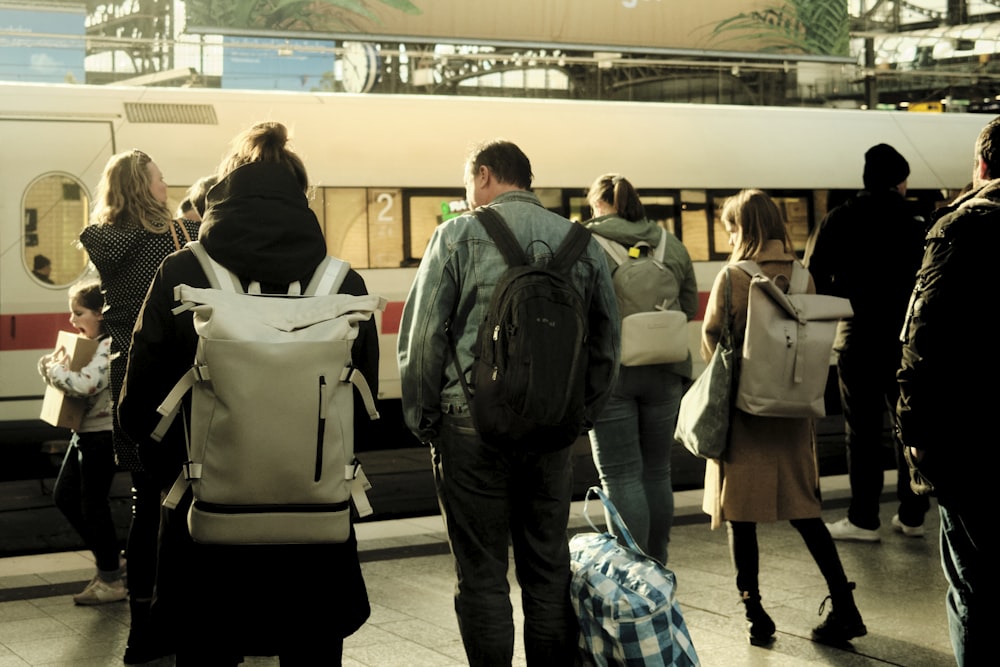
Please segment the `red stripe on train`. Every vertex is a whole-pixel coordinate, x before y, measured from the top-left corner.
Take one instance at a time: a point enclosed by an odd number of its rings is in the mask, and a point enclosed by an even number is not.
[[[41,313],[35,314],[0,315],[0,349],[5,351],[49,349],[53,346],[59,330],[74,331],[68,323],[68,313]],[[398,335],[403,305],[403,301],[394,301],[388,303],[382,314],[380,333],[388,335]],[[709,294],[702,291],[699,295],[699,308],[696,320],[703,320]]]
[[[69,313],[51,313],[0,315],[0,350],[7,351],[45,349],[50,349],[54,346],[59,330],[75,331],[68,321]]]
[[[394,335],[398,334],[402,310],[403,306],[403,302],[389,302],[382,314],[381,333]],[[698,310],[695,320],[702,321],[705,313],[709,296],[709,292],[699,292],[699,303]]]

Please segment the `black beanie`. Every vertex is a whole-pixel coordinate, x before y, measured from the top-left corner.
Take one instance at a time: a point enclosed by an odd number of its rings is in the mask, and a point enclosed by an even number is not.
[[[864,188],[869,191],[879,191],[893,188],[908,178],[910,171],[907,161],[892,146],[883,143],[871,147],[865,154],[865,163],[863,175]]]

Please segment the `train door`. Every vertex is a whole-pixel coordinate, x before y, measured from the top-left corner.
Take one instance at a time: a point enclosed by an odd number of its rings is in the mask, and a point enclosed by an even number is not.
[[[0,427],[5,440],[14,438],[17,431],[43,428],[38,418],[44,386],[36,371],[37,358],[52,346],[58,330],[68,328],[67,287],[82,276],[87,266],[86,254],[75,244],[80,231],[87,222],[92,190],[115,147],[111,123],[22,118],[12,119],[0,118],[0,144],[3,148],[3,162],[0,171],[0,291]]]

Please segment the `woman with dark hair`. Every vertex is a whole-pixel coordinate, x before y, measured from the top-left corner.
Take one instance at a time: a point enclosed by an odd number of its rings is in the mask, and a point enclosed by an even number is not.
[[[712,529],[726,522],[740,599],[744,605],[750,644],[761,645],[772,641],[776,626],[762,606],[758,580],[759,560],[756,523],[788,520],[800,534],[827,583],[833,608],[824,621],[812,631],[813,640],[830,643],[843,642],[868,633],[853,599],[854,582],[848,582],[834,542],[822,518],[813,420],[809,418],[762,417],[733,408],[731,412],[730,443],[722,459],[706,461],[703,510],[712,516]],[[720,215],[733,249],[729,264],[745,260],[755,261],[768,278],[788,285],[796,258],[781,212],[771,198],[761,190],[744,190],[727,200]],[[725,320],[729,320],[737,355],[742,347],[747,317],[750,277],[745,271],[725,266],[715,280],[704,318],[701,352],[704,359],[710,359],[718,343]],[[724,312],[726,277],[731,281],[730,312]],[[808,291],[816,291],[810,277]]]
[[[160,516],[160,490],[169,481],[153,478],[140,459],[138,446],[121,428],[117,407],[124,380],[132,331],[148,288],[161,261],[187,240],[198,237],[198,225],[194,221],[173,220],[167,202],[167,186],[160,169],[147,153],[134,149],[113,155],[108,161],[98,185],[90,224],[81,232],[80,241],[99,273],[105,300],[103,320],[111,337],[110,385],[112,404],[114,453],[119,466],[131,473],[133,498],[132,517],[126,553],[129,564],[128,578],[131,624],[124,660],[126,664],[140,664],[170,652],[163,644],[169,632],[151,621],[157,561],[157,546]],[[159,601],[165,605],[166,595]]]
[[[589,433],[594,461],[604,490],[623,518],[640,547],[649,555],[666,564],[674,507],[671,476],[671,458],[674,431],[683,389],[692,373],[692,362],[689,356],[682,362],[619,367],[618,379],[609,399]],[[645,242],[654,253],[663,243],[663,265],[672,275],[676,291],[670,298],[690,321],[698,313],[698,290],[692,262],[682,242],[654,221],[648,219],[638,194],[630,182],[619,174],[607,174],[596,178],[588,193],[588,200],[595,217],[586,225],[594,234],[622,246],[622,251]],[[609,256],[610,269],[615,272],[618,263]]]
[[[192,497],[189,489],[179,505],[166,513],[160,587],[182,586],[194,593],[183,615],[183,631],[178,632],[177,667],[237,665],[245,655],[279,655],[281,666],[340,665],[344,638],[360,627],[371,613],[352,527],[345,543],[270,545],[211,545],[192,542],[185,521]],[[327,254],[325,238],[307,199],[308,179],[304,163],[288,146],[287,129],[278,122],[258,123],[234,139],[231,153],[219,164],[218,182],[209,192],[199,241],[210,256],[242,280],[245,287],[256,280],[264,293],[285,293],[293,281],[306,285]],[[148,450],[166,449],[178,456],[185,455],[185,419],[177,419],[160,443],[148,438],[160,420],[156,408],[191,365],[198,341],[190,311],[174,315],[174,287],[182,283],[199,289],[211,286],[195,254],[187,248],[164,261],[153,282],[135,330],[121,412],[124,426]],[[362,323],[352,347],[352,361],[377,395],[378,342],[374,318]],[[350,269],[339,292],[362,296],[368,292],[361,275]],[[363,442],[369,419],[355,418],[355,442]],[[164,472],[177,475],[177,467]]]

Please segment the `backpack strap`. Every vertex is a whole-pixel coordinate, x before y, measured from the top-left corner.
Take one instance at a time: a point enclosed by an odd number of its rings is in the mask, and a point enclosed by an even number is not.
[[[621,244],[611,240],[598,234],[593,234],[594,237],[608,254],[620,265],[629,257],[629,251]],[[650,255],[654,259],[662,264],[664,264],[667,230],[661,227],[660,230],[660,239]],[[641,244],[648,247],[648,243]]]
[[[305,291],[301,291],[300,283],[296,281],[289,285],[288,295],[298,295],[333,294],[337,293],[350,268],[349,262],[327,256],[316,269]],[[212,258],[202,244],[198,241],[192,241],[185,246],[190,248],[197,258],[212,288],[240,293],[244,292],[239,277]],[[259,282],[253,280],[247,293],[260,294]]]
[[[660,239],[655,247],[654,254],[654,258],[663,265],[665,258],[668,231],[664,228],[660,227]]]
[[[794,260],[793,264],[788,293],[803,293],[807,292],[808,286],[809,275],[808,271],[805,267],[799,260]]]
[[[592,233],[581,224],[571,223],[571,228],[557,249],[553,258],[549,265],[550,269],[561,273],[566,272],[578,259],[583,253],[589,244]]]
[[[615,261],[617,265],[621,265],[628,257],[628,252],[623,245],[598,234],[593,234],[594,237],[606,252]]]
[[[731,264],[740,269],[752,277],[762,273],[760,266],[755,262],[751,260],[744,260]]]
[[[238,277],[211,257],[200,241],[192,241],[186,245],[194,254],[198,260],[204,273],[212,288],[241,293],[244,291]]]
[[[529,264],[526,254],[519,244],[516,237],[500,213],[488,206],[482,206],[475,209],[472,213],[481,223],[489,235],[493,239],[509,267]]]
[[[792,263],[792,270],[789,282],[788,294],[796,294],[805,293],[808,288],[809,272],[799,260],[795,259]],[[732,264],[748,274],[752,277],[756,275],[764,275],[759,265],[751,260],[743,260]]]
[[[336,294],[339,290],[350,269],[350,264],[343,260],[329,256],[327,256],[316,269],[304,293],[305,295],[328,294]]]

